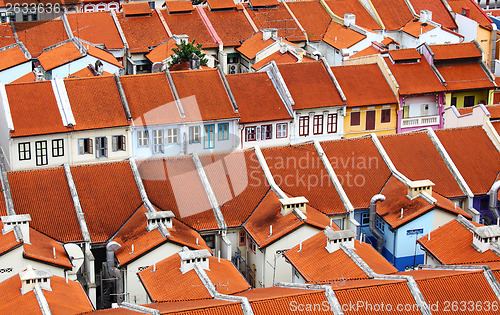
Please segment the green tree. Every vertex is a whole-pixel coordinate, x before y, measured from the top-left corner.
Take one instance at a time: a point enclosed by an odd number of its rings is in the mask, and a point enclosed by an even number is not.
[[[171,48],[174,53],[172,56],[172,59],[168,66],[171,66],[185,61],[189,63],[191,55],[194,53],[200,58],[200,64],[206,67],[208,60],[205,58],[206,54],[201,51],[203,45],[199,44],[195,44],[194,38],[192,42],[187,42],[181,39],[181,43],[178,46],[178,48]]]

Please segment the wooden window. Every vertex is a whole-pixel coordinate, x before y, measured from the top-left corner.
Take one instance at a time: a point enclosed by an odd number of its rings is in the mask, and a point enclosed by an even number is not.
[[[229,138],[229,124],[227,123],[219,123],[218,126],[218,140],[228,140]]]
[[[246,246],[246,233],[244,231],[240,231],[239,234],[239,246]]]
[[[299,136],[308,136],[309,134],[309,116],[301,116],[299,119]]]
[[[383,109],[381,112],[381,123],[389,123],[391,119],[391,109]]]
[[[88,138],[83,138],[78,140],[79,148],[79,153],[80,155],[87,154],[92,154],[93,152],[93,144],[92,139]]]
[[[190,126],[189,129],[189,143],[200,143],[200,138],[201,130],[200,126]]]
[[[95,142],[96,140],[96,157],[99,158],[107,157],[108,155],[107,141],[107,137],[96,137]]]
[[[317,135],[318,134],[322,134],[323,132],[323,115],[315,115],[313,118],[313,134]]]
[[[470,107],[476,105],[474,104],[475,102],[475,97],[473,96],[465,96],[464,99],[464,107]]]
[[[337,131],[337,114],[328,114],[327,121],[327,133],[336,133]]]
[[[164,151],[164,131],[160,129],[161,130],[153,130],[153,152],[156,153],[163,153]]]
[[[261,140],[273,139],[272,138],[272,125],[265,125],[261,126]]]
[[[52,156],[55,157],[60,157],[64,156],[64,140],[62,139],[56,139],[52,140]]]
[[[360,112],[351,112],[350,119],[350,125],[353,126],[359,126],[360,124]]]
[[[19,159],[20,160],[30,160],[31,158],[30,143],[28,142],[18,143]]]
[[[145,147],[149,146],[149,134],[148,130],[142,130],[144,131],[139,131],[137,132],[138,138],[138,146],[141,147]]]

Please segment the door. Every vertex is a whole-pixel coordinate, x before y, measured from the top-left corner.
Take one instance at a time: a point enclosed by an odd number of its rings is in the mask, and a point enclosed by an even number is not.
[[[35,142],[36,160],[36,165],[38,166],[47,165],[48,163],[47,145],[47,141],[37,141]]]
[[[376,111],[372,110],[374,111],[367,111],[366,114],[366,130],[374,130],[375,128],[375,117]]]

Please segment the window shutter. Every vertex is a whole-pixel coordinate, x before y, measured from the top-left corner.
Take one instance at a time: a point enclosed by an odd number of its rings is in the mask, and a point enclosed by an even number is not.
[[[261,140],[261,127],[256,127],[256,134],[255,136],[257,141]]]
[[[78,141],[79,149],[79,154],[84,154],[84,141],[85,140],[81,139]]]
[[[117,151],[118,149],[118,137],[120,136],[113,136],[112,139],[112,149],[113,151]]]
[[[89,138],[88,140],[89,144],[89,153],[92,154],[93,152],[93,140]]]
[[[108,155],[108,144],[107,137],[105,137],[103,138],[104,142],[104,148],[103,153],[104,151],[104,156],[107,157]]]
[[[126,148],[126,136],[121,136],[122,144],[122,150],[124,150],[125,152]]]

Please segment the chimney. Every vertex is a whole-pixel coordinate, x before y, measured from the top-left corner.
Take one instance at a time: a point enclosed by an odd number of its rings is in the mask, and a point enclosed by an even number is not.
[[[41,66],[34,68],[33,72],[35,76],[35,81],[43,81],[45,80],[44,73]]]
[[[200,62],[200,58],[194,53],[192,53],[190,57],[190,61],[189,62],[190,66],[190,70],[194,70],[201,69]]]
[[[196,264],[204,270],[209,270],[209,257],[211,257],[210,253],[207,249],[197,250],[190,250],[185,246],[182,251],[177,254],[180,256],[181,262],[180,272],[183,274],[193,269]]]
[[[356,16],[354,14],[350,13],[346,13],[345,15],[344,13],[344,26],[349,27],[352,25],[353,27],[355,24]]]
[[[354,249],[354,240],[356,236],[354,232],[350,230],[346,230],[334,231],[328,226],[323,230],[327,238],[326,250],[330,253],[334,252],[340,248],[340,245],[343,245],[348,248]]]
[[[279,44],[280,53],[283,54],[284,54],[288,51],[286,43],[285,43],[281,41]]]
[[[420,194],[425,192],[426,193],[430,196],[432,196],[432,186],[434,186],[433,182],[429,180],[419,180],[417,181],[411,181],[407,183],[408,187],[408,191],[407,196],[410,200],[412,200]]]
[[[51,291],[50,280],[52,276],[50,272],[43,270],[34,270],[29,264],[26,270],[19,274],[22,284],[21,292],[23,295],[28,292],[32,291],[37,285],[42,289],[46,290]]]
[[[263,36],[263,41],[265,41],[269,39],[277,40],[277,29],[275,28],[267,28],[262,30]]]
[[[281,213],[284,217],[285,216],[292,212],[295,208],[302,212],[302,213],[306,213],[306,205],[309,201],[304,197],[295,197],[293,198],[289,198],[279,199],[279,200],[281,204]]]
[[[303,51],[299,51],[297,54],[298,60],[297,62],[301,62],[303,61],[303,57],[304,53]]]
[[[22,238],[25,243],[30,244],[29,222],[32,220],[29,214],[21,214],[23,215],[18,215],[2,216],[1,219],[3,226],[2,233],[5,234],[13,230],[16,225],[19,226],[22,234]]]
[[[172,38],[176,41],[176,45],[178,46],[184,41],[186,43],[188,43],[189,37],[188,35],[173,35]]]
[[[466,17],[469,17],[470,13],[470,9],[467,7],[462,7],[462,9],[461,14]]]
[[[147,220],[147,231],[151,231],[157,228],[159,223],[163,223],[167,229],[172,229],[172,219],[174,215],[172,211],[158,211],[154,212],[149,212],[145,213]]]
[[[103,62],[102,64],[101,60],[97,60],[95,63],[95,67],[94,67],[96,71],[98,76],[102,76],[103,74]]]
[[[428,10],[421,10],[420,13],[420,18],[419,22],[422,23],[427,23],[432,21],[432,11]]]
[[[500,237],[500,227],[496,225],[486,226],[476,227],[473,232],[473,241],[472,245],[478,252],[482,253],[486,251],[490,248],[491,243],[499,241]]]
[[[379,201],[383,202],[386,198],[385,196],[381,194],[377,194],[372,197],[370,201],[369,214],[369,229],[372,234],[377,238],[377,250],[380,254],[382,252],[384,237],[383,239],[383,235],[376,227],[376,217],[377,213],[376,209],[376,205]]]

